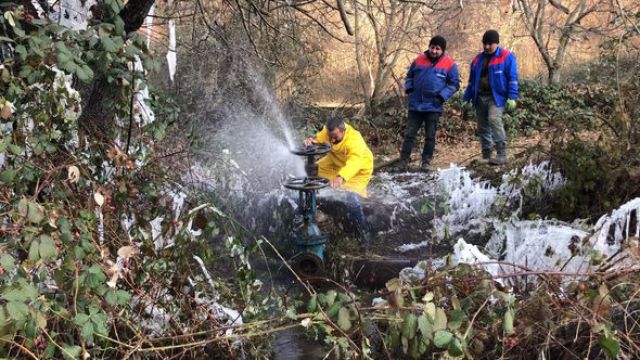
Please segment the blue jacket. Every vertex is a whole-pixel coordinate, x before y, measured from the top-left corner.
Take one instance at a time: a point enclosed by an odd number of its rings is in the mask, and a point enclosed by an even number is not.
[[[409,111],[426,112],[443,112],[443,103],[447,100],[459,89],[460,85],[459,75],[457,66],[453,60],[444,54],[433,62],[424,52],[412,63],[408,71],[405,83],[405,91],[409,96]]]
[[[519,95],[518,86],[518,82],[517,63],[515,55],[506,49],[498,47],[494,55],[490,60],[488,67],[489,84],[490,84],[496,106],[503,108],[507,99],[517,99]],[[469,81],[463,97],[464,102],[471,100],[474,106],[476,105],[484,54],[480,53],[474,57],[471,63],[470,70]]]

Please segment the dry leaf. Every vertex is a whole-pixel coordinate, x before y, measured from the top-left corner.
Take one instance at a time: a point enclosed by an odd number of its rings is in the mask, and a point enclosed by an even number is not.
[[[104,197],[101,193],[97,192],[95,192],[94,195],[94,199],[96,203],[98,206],[102,206],[104,203]]]
[[[78,167],[77,167],[73,165],[68,167],[68,180],[72,183],[76,183],[79,181],[80,175]]]
[[[11,117],[14,111],[12,104],[8,102],[5,102],[2,106],[1,104],[0,117],[3,119],[7,119]]]
[[[137,252],[136,248],[133,246],[124,246],[117,250],[117,252],[118,256],[126,259],[131,257],[135,255]]]

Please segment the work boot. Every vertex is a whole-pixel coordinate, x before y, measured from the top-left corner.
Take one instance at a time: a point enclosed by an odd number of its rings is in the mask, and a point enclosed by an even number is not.
[[[503,165],[507,163],[506,144],[503,142],[499,142],[501,143],[496,143],[496,149],[497,155],[495,158],[491,158],[488,162],[492,165]]]
[[[394,169],[397,172],[407,172],[409,167],[409,159],[400,159],[395,166]]]
[[[423,172],[428,173],[432,170],[431,165],[431,161],[429,160],[427,161],[423,161],[421,166],[420,169]]]
[[[480,164],[486,164],[490,162],[492,154],[492,149],[482,149],[482,159],[480,160],[479,161]]]

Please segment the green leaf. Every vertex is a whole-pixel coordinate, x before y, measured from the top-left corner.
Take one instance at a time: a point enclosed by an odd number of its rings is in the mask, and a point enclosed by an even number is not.
[[[39,240],[35,240],[31,242],[28,255],[28,259],[31,260],[36,261],[40,259],[39,248],[40,243]]]
[[[118,48],[118,47],[114,41],[108,36],[101,36],[100,39],[102,46],[105,51],[113,53],[117,52]]]
[[[39,251],[41,259],[46,259],[53,258],[57,256],[57,249],[55,245],[54,240],[49,236],[44,234],[40,236],[40,242]]]
[[[94,329],[94,325],[92,321],[87,321],[82,325],[80,335],[87,341],[92,342],[93,340]]]
[[[344,331],[348,331],[351,328],[352,324],[350,318],[349,312],[347,308],[341,307],[339,310],[337,323],[340,328]]]
[[[82,65],[80,66],[76,66],[75,71],[74,71],[77,77],[82,81],[86,83],[91,81],[94,75],[93,70],[92,72],[91,68],[86,65]]]
[[[445,330],[440,330],[435,333],[434,339],[434,343],[438,348],[442,348],[442,349],[446,348],[453,338],[453,334]]]
[[[404,318],[403,324],[401,332],[403,337],[405,337],[410,340],[414,338],[416,334],[416,332],[418,325],[418,320],[416,316],[412,313],[407,313]]]
[[[14,270],[15,268],[15,259],[10,255],[5,253],[0,255],[0,265],[3,269],[4,271],[9,272]]]
[[[427,319],[427,315],[423,313],[418,319],[418,327],[423,336],[422,337],[425,342],[429,343],[433,336],[433,327],[431,322]]]
[[[287,317],[293,320],[296,320],[297,314],[296,310],[294,306],[292,306],[288,308],[285,314]]]
[[[332,305],[334,302],[337,296],[337,292],[335,290],[331,290],[326,293],[325,300],[326,305]]]
[[[313,294],[315,295],[312,295],[307,304],[307,312],[315,312],[317,308],[317,294]]]
[[[7,168],[6,170],[0,173],[0,181],[4,184],[8,184],[12,182],[15,178],[16,174],[16,170],[13,168]]]
[[[12,154],[17,155],[22,155],[22,154],[24,151],[24,149],[18,145],[14,144],[10,144],[8,147],[9,150]]]
[[[128,292],[124,290],[117,290],[116,295],[117,293],[118,303],[120,305],[124,305],[128,304],[131,298],[131,294]]]
[[[510,335],[514,333],[513,326],[514,318],[513,309],[510,309],[505,312],[503,323],[503,327],[505,334]]]
[[[620,345],[618,341],[614,338],[605,336],[600,336],[598,342],[602,347],[607,357],[612,359],[616,359],[618,354],[620,350]]]
[[[0,306],[0,335],[6,335],[5,328],[9,328],[10,323],[9,322],[4,307]]]
[[[82,325],[91,319],[89,317],[87,314],[81,314],[83,313],[76,315],[75,319],[74,317],[74,322],[79,325],[81,326]]]
[[[23,60],[26,59],[28,53],[25,46],[23,45],[18,45],[15,47],[15,51]]]
[[[434,331],[441,330],[443,330],[447,328],[447,319],[445,311],[441,308],[437,308],[436,310],[434,324],[434,328],[433,326]]]
[[[111,305],[116,305],[118,301],[118,297],[115,291],[111,290],[110,290],[106,293],[105,298],[106,302]]]
[[[327,316],[331,319],[334,319],[337,314],[338,316],[338,313],[341,307],[342,307],[342,303],[339,301],[337,301],[332,304],[326,312]]]
[[[449,343],[448,350],[449,355],[456,357],[458,357],[464,355],[464,353],[462,345],[458,339],[457,338],[453,338],[451,342]]]
[[[35,224],[38,224],[42,222],[44,218],[44,214],[42,208],[37,204],[33,202],[29,201],[28,202],[27,207],[28,205],[27,216],[29,220],[29,221]]]
[[[62,353],[65,359],[69,359],[70,360],[79,358],[79,357],[81,353],[82,349],[80,346],[76,345],[63,344],[62,347]]]
[[[18,301],[9,301],[6,306],[9,317],[17,322],[21,322],[27,319],[28,314],[29,310],[26,304],[22,302]]]

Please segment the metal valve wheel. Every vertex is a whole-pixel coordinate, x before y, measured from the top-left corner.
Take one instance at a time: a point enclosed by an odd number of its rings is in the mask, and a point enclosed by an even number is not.
[[[323,143],[307,145],[300,145],[290,150],[294,154],[302,156],[309,156],[322,155],[328,153],[331,149],[331,145]]]
[[[329,180],[325,178],[317,177],[293,177],[295,178],[290,178],[284,181],[283,186],[289,189],[302,191],[307,190],[318,190],[327,187],[329,184]]]

